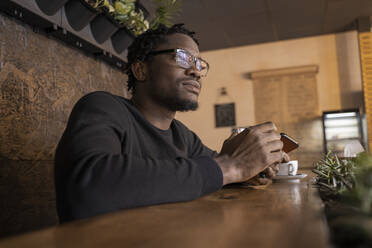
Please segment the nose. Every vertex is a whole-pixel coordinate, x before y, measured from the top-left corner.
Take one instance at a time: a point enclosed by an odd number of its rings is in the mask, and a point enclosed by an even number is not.
[[[194,64],[193,66],[185,71],[186,75],[191,76],[195,78],[197,78],[197,80],[200,80],[201,76],[201,75],[200,71],[197,70]]]

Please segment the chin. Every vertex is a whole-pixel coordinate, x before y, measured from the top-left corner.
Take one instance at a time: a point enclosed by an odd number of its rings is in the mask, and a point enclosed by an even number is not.
[[[196,111],[199,106],[198,101],[187,99],[173,99],[172,103],[170,104],[168,104],[168,108],[172,111],[178,111],[182,112],[191,111]]]
[[[199,105],[197,101],[190,101],[190,102],[184,105],[183,107],[185,108],[182,109],[177,110],[183,112],[190,111],[194,111],[198,109]]]

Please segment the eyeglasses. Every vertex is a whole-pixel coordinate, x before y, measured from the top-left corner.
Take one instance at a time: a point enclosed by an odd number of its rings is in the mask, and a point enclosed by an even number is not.
[[[201,58],[193,56],[192,54],[187,51],[183,49],[178,48],[176,49],[169,49],[165,50],[153,51],[148,54],[153,55],[155,55],[167,53],[175,53],[175,59],[177,64],[181,67],[185,69],[189,69],[193,67],[197,69],[200,73],[200,77],[205,77],[207,74],[209,70],[209,65],[206,61]]]

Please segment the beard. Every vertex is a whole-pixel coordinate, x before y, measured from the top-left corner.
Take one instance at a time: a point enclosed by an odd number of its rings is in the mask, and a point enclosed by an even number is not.
[[[169,84],[172,90],[158,87],[158,85],[151,83],[149,85],[149,93],[154,100],[159,104],[168,109],[168,110],[173,112],[178,111],[183,112],[190,111],[194,111],[198,109],[199,105],[197,100],[191,99],[183,94],[181,89],[182,85],[182,82],[186,80],[186,78],[181,78]],[[150,78],[153,79],[156,74],[150,69]],[[195,78],[191,78],[192,80],[196,80]],[[149,80],[150,82],[153,80]]]
[[[187,99],[182,99],[179,97],[175,96],[171,96],[163,101],[164,105],[171,111],[179,111],[184,112],[189,111],[193,111],[197,110],[198,106],[198,102]]]
[[[179,93],[180,92],[175,92],[175,94],[168,94],[163,91],[159,91],[158,89],[153,89],[152,94],[154,98],[159,103],[166,108],[171,111],[178,111],[182,112],[191,111],[196,111],[199,106],[198,102],[194,100],[189,99],[181,97]]]

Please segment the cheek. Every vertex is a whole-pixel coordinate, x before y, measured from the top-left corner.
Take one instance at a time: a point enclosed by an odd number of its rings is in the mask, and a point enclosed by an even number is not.
[[[161,89],[165,90],[170,88],[174,88],[178,87],[179,83],[185,78],[186,74],[185,70],[173,64],[172,63],[171,65],[169,61],[153,61],[152,65],[150,66],[149,67],[149,80],[153,86],[155,86],[156,84],[157,90]]]
[[[169,68],[159,70],[154,72],[153,77],[153,79],[157,81],[159,86],[161,87],[165,87],[169,88],[170,87],[175,87],[185,78],[185,74],[184,70],[176,68],[168,67]]]

